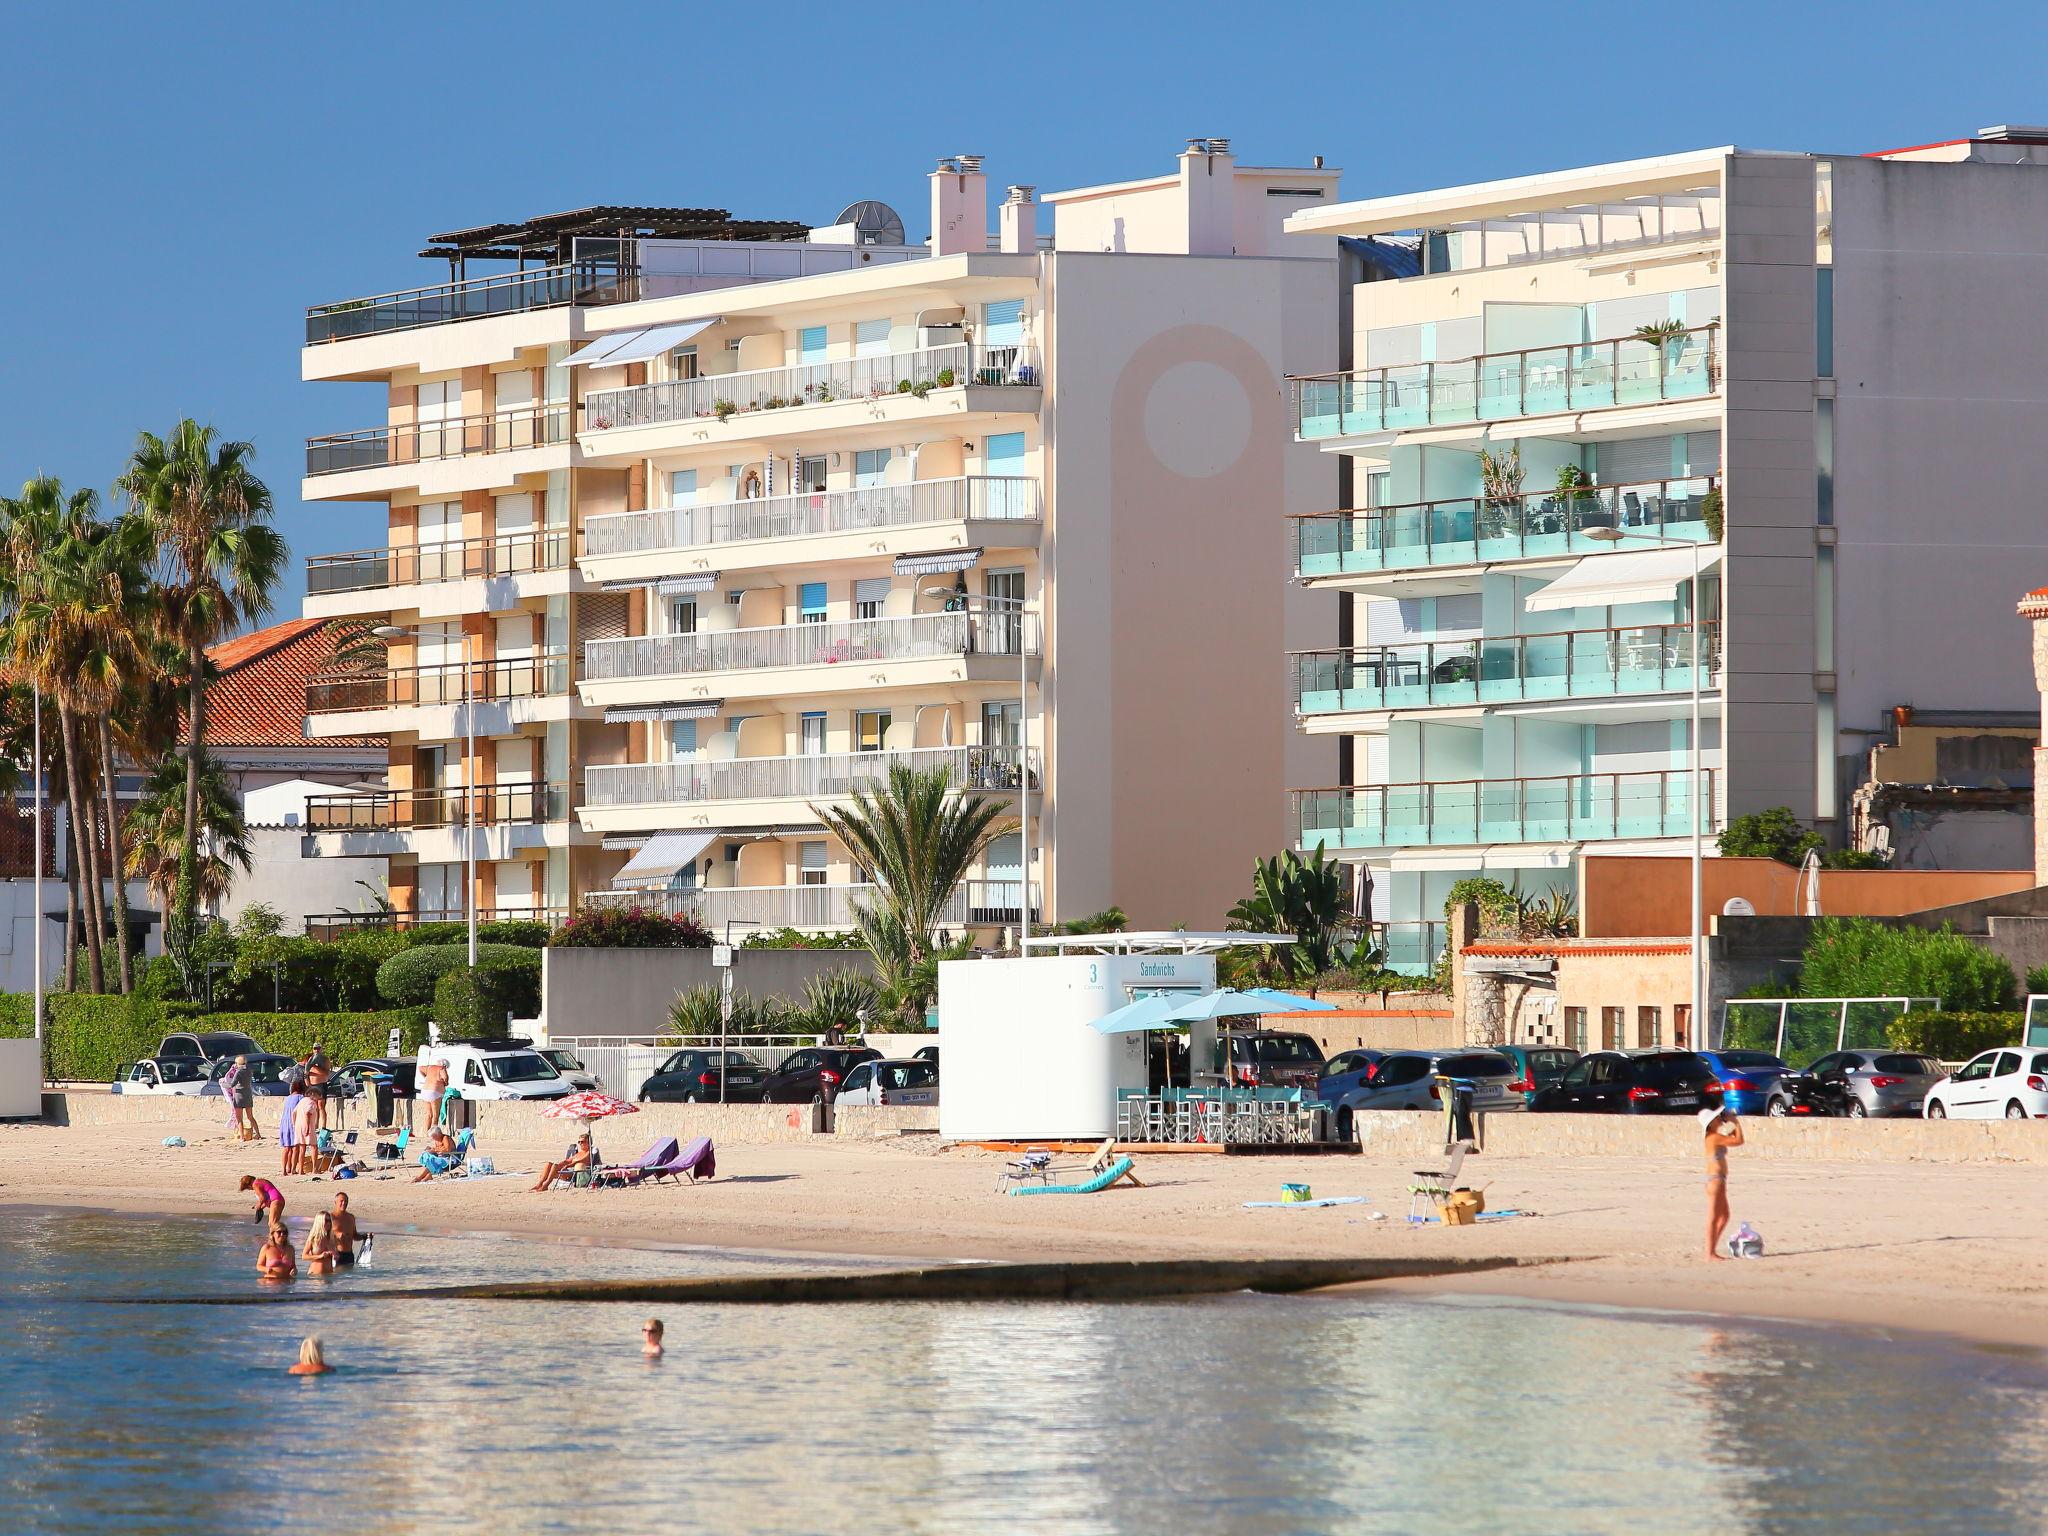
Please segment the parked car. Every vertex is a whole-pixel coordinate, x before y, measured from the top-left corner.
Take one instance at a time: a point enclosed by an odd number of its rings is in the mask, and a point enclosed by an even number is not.
[[[389,1057],[352,1060],[337,1070],[329,1083],[332,1096],[353,1098],[361,1096],[368,1090],[367,1078],[374,1074],[390,1078],[396,1099],[410,1099],[417,1095],[417,1064],[412,1058]]]
[[[423,1047],[418,1058],[420,1064],[438,1060],[449,1066],[449,1082],[463,1100],[556,1099],[578,1090],[548,1059],[524,1043],[474,1041]]]
[[[939,1045],[927,1045],[913,1053],[913,1060],[928,1061],[936,1065],[939,1060]]]
[[[2048,1117],[2048,1053],[2015,1046],[1982,1052],[1927,1091],[1923,1111],[1928,1119],[1956,1118],[1969,1119],[2019,1119]]]
[[[604,1085],[601,1078],[596,1075],[570,1050],[557,1047],[545,1047],[538,1051],[579,1091],[603,1091]]]
[[[113,1093],[123,1095],[199,1096],[207,1085],[207,1064],[202,1058],[175,1056],[147,1058],[134,1062],[118,1064],[110,1088]]]
[[[939,1079],[937,1065],[929,1060],[868,1060],[855,1066],[840,1086],[834,1101],[836,1105],[934,1106],[938,1103]]]
[[[287,1097],[290,1091],[285,1075],[294,1064],[295,1058],[277,1053],[245,1053],[250,1074],[252,1097]],[[202,1096],[224,1096],[223,1077],[236,1058],[229,1057],[214,1060],[206,1068],[206,1082],[201,1090]]]
[[[1341,1052],[1326,1062],[1317,1086],[1317,1097],[1327,1103],[1334,1104],[1346,1094],[1364,1085],[1379,1062],[1384,1059],[1386,1053],[1377,1049],[1359,1048]]]
[[[1731,1049],[1696,1052],[1715,1072],[1722,1085],[1722,1108],[1736,1115],[1764,1113],[1781,1114],[1783,1110],[1771,1106],[1787,1096],[1779,1091],[1780,1080],[1793,1071],[1782,1059],[1770,1053],[1756,1050]]]
[[[1230,1081],[1236,1086],[1297,1087],[1314,1092],[1324,1072],[1324,1055],[1314,1039],[1302,1033],[1261,1030],[1229,1033],[1228,1040]]]
[[[1339,1140],[1351,1139],[1354,1112],[1385,1110],[1428,1110],[1442,1107],[1437,1077],[1449,1076],[1474,1082],[1474,1111],[1520,1110],[1523,1106],[1521,1094],[1510,1089],[1516,1068],[1509,1058],[1495,1051],[1460,1048],[1388,1052],[1366,1082],[1342,1097],[1333,1108],[1334,1127]]]
[[[641,1085],[637,1096],[641,1102],[720,1102],[721,1055],[716,1049],[686,1048],[671,1053]],[[723,1060],[726,1074],[723,1102],[760,1103],[768,1069],[756,1058],[742,1051],[727,1051]]]
[[[175,1032],[163,1036],[156,1053],[158,1059],[173,1057],[196,1058],[209,1061],[232,1057],[239,1054],[262,1054],[262,1047],[248,1034],[230,1031],[202,1031],[198,1032]]]
[[[1851,1117],[1908,1117],[1920,1115],[1928,1093],[1945,1075],[1945,1067],[1935,1058],[1917,1053],[1863,1049],[1837,1052],[1815,1061],[1803,1074],[1810,1082],[1809,1094],[1823,1112]]]
[[[853,1068],[861,1062],[881,1059],[881,1052],[868,1048],[810,1047],[795,1051],[770,1072],[762,1084],[765,1102],[828,1102]]]
[[[1550,1086],[1538,1092],[1529,1107],[1538,1112],[1569,1111],[1619,1113],[1691,1113],[1721,1104],[1721,1092],[1715,1072],[1697,1053],[1654,1049],[1635,1051],[1602,1051],[1583,1056]]]
[[[1509,1058],[1516,1068],[1516,1078],[1509,1086],[1511,1091],[1519,1091],[1523,1096],[1523,1105],[1527,1109],[1537,1092],[1553,1083],[1579,1059],[1579,1053],[1568,1048],[1544,1046],[1508,1045],[1493,1048],[1496,1052]]]

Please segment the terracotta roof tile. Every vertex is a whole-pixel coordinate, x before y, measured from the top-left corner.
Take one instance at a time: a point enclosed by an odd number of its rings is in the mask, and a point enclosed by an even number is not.
[[[1691,954],[1691,945],[1684,941],[1668,942],[1626,941],[1611,943],[1596,941],[1554,941],[1550,942],[1481,942],[1466,946],[1461,953],[1505,957],[1609,956],[1649,956]]]
[[[329,668],[334,652],[333,634],[325,620],[298,618],[209,647],[208,654],[218,673],[207,692],[208,741],[221,746],[307,746],[303,728],[306,686],[314,676]],[[386,744],[382,736],[321,738],[323,746],[376,747]]]

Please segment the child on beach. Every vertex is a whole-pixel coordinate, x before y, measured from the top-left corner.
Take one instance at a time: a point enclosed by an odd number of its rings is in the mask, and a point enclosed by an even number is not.
[[[1727,1191],[1727,1149],[1744,1145],[1743,1134],[1737,1119],[1721,1109],[1701,1110],[1698,1117],[1703,1129],[1706,1167],[1705,1184],[1708,1200],[1706,1258],[1719,1261],[1725,1257],[1719,1250],[1721,1238],[1730,1220],[1730,1210]]]
[[[245,1174],[241,1177],[239,1187],[243,1192],[253,1192],[258,1199],[253,1218],[261,1221],[268,1214],[271,1226],[282,1225],[284,1201],[281,1191],[270,1181],[258,1176]]]

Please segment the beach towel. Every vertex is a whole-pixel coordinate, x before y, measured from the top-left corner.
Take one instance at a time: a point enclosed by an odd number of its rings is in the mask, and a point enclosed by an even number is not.
[[[1364,1203],[1368,1197],[1358,1196],[1320,1197],[1304,1201],[1245,1201],[1243,1207],[1249,1209],[1307,1209]]]

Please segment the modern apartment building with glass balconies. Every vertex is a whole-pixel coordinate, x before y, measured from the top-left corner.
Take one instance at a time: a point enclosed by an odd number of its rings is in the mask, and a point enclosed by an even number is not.
[[[1917,150],[1835,156],[1711,150],[1302,210],[1287,227],[1302,238],[1341,237],[1349,311],[1338,370],[1295,378],[1293,436],[1342,460],[1341,501],[1290,522],[1295,585],[1345,594],[1338,645],[1292,653],[1287,667],[1298,729],[1342,743],[1338,779],[1290,795],[1293,840],[1370,866],[1375,914],[1395,964],[1421,971],[1442,951],[1445,894],[1459,878],[1484,873],[1529,890],[1572,889],[1582,852],[1689,853],[1696,812],[1707,843],[1726,817],[1783,804],[1839,840],[1846,776],[1893,706],[2023,712],[2029,705],[2028,660],[1981,597],[2016,557],[2048,565],[2048,527],[2024,490],[2048,470],[2048,442],[2034,429],[2048,385],[2015,338],[2048,322],[2048,305],[2024,255],[2048,238],[2048,130],[2009,128]],[[1702,771],[1692,774],[1696,690]]]
[[[1335,773],[1335,745],[1234,728],[1231,720],[1284,720],[1289,700],[1269,656],[1336,643],[1335,602],[1284,583],[1269,516],[1334,504],[1337,461],[1286,434],[1285,369],[1335,364],[1336,241],[1283,237],[1286,215],[1336,198],[1336,170],[1238,166],[1225,141],[1195,140],[1163,176],[1046,196],[1012,185],[993,231],[980,158],[949,157],[929,177],[931,241],[914,247],[876,204],[839,226],[742,224],[713,209],[603,209],[440,237],[452,283],[310,312],[304,375],[384,384],[385,421],[308,443],[307,497],[385,502],[391,531],[382,548],[312,559],[307,612],[391,629],[385,662],[309,689],[308,734],[378,732],[392,741],[388,793],[312,809],[314,852],[388,854],[392,902],[405,914],[541,913],[623,902],[772,927],[846,927],[863,877],[816,815],[895,766],[944,767],[962,792],[997,796],[1028,812],[1029,836],[999,839],[957,897],[950,921],[983,931],[1121,906],[1142,926],[1219,923],[1255,858],[1286,842],[1285,787]],[[463,826],[473,811],[480,864],[474,889],[463,889]],[[469,263],[522,257],[521,271],[470,279]]]

